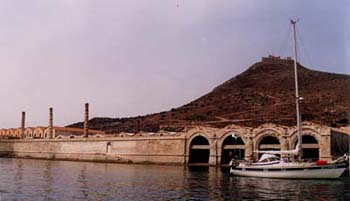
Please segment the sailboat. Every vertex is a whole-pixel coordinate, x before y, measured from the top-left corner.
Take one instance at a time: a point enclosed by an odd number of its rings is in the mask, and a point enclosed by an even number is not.
[[[245,162],[246,161],[240,162],[233,160],[230,163],[230,172],[232,175],[253,177],[256,177],[290,179],[332,179],[339,178],[345,171],[348,165],[349,157],[347,154],[335,160],[327,163],[302,162],[302,136],[301,119],[299,105],[302,99],[299,95],[297,65],[296,31],[296,21],[292,20],[290,22],[292,27],[293,37],[294,67],[295,86],[296,106],[298,141],[296,148],[294,150],[278,151],[257,151],[257,153],[263,154],[259,160],[255,163]],[[294,156],[298,156],[297,160],[292,160]],[[276,155],[285,156],[282,159]]]

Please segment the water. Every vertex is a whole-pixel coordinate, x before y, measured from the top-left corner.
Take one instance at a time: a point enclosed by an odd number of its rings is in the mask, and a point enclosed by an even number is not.
[[[347,175],[339,180],[289,180],[230,177],[227,172],[217,168],[190,168],[178,166],[136,165],[57,161],[12,159],[0,159],[0,200],[66,200],[142,200],[350,200],[350,179]]]

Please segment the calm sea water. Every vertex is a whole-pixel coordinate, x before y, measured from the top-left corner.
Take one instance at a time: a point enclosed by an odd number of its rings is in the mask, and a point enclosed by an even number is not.
[[[139,165],[111,164],[80,162],[11,159],[0,159],[0,200],[66,200],[142,200],[350,200],[350,177],[346,176],[338,180],[289,180],[230,177],[226,171],[219,168],[192,168],[177,166]]]

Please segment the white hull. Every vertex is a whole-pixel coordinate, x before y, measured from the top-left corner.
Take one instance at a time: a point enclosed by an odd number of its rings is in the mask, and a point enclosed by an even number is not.
[[[295,170],[287,168],[285,169],[276,170],[266,169],[259,169],[255,170],[256,168],[252,169],[246,168],[236,169],[238,168],[232,168],[230,169],[230,173],[237,176],[253,177],[270,178],[293,179],[333,179],[338,178],[343,174],[346,169],[346,167],[339,167],[325,166],[325,167],[321,169],[322,168],[317,169],[307,168],[301,169],[299,168]]]

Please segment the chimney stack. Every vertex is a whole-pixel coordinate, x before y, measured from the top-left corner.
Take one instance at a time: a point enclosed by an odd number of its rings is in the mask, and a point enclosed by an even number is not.
[[[137,133],[141,132],[140,131],[140,120],[138,118],[137,123]]]
[[[21,125],[21,137],[22,139],[26,136],[24,136],[25,128],[25,113],[23,110],[22,114]]]
[[[53,109],[51,106],[49,109],[49,134],[48,138],[51,138],[49,139],[53,138]]]
[[[89,104],[87,103],[85,103],[85,111],[84,126],[84,136],[82,137],[87,138],[88,136],[88,132],[89,132],[88,128],[89,112]]]

